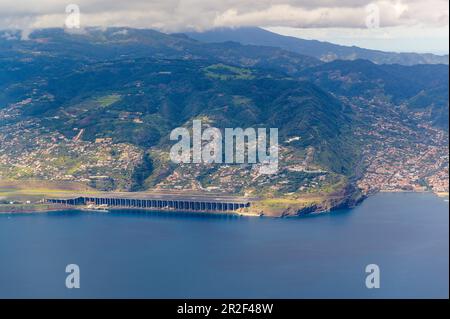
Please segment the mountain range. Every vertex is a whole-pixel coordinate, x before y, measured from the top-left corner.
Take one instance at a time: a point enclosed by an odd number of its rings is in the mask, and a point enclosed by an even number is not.
[[[76,34],[60,29],[44,29],[33,32],[28,40],[21,40],[18,31],[0,31],[0,180],[48,180],[81,182],[100,190],[189,190],[259,196],[265,200],[262,210],[276,214],[294,214],[304,209],[312,211],[334,208],[353,203],[363,194],[391,187],[423,187],[438,192],[448,171],[448,64],[433,64],[439,60],[414,60],[401,55],[384,55],[391,62],[400,60],[409,65],[387,64],[374,52],[371,58],[341,59],[325,62],[321,53],[285,46],[261,29],[242,29],[241,43],[226,41],[220,35],[236,35],[239,30],[191,34],[165,34],[157,31],[126,28],[90,28]],[[176,165],[168,159],[170,130],[182,126],[191,127],[193,119],[201,119],[206,127],[278,127],[280,143],[280,168],[277,175],[262,175],[251,165]],[[400,174],[411,177],[407,180],[377,174],[401,161],[410,161],[417,157],[416,161]],[[253,44],[246,44],[244,38],[253,32],[260,34]],[[326,44],[338,57],[345,51]],[[267,35],[265,44],[258,41]]]
[[[383,51],[360,48],[355,46],[344,46],[322,41],[301,39],[296,37],[286,36],[271,32],[261,28],[253,27],[243,27],[239,28],[220,28],[202,32],[195,32],[187,33],[188,36],[199,41],[211,43],[218,42],[237,42],[242,44],[277,47],[292,52],[309,56],[314,57],[324,62],[328,62],[336,60],[355,60],[362,59],[371,61],[377,64],[399,64],[404,65],[427,64],[448,64],[449,60],[448,55],[441,55],[430,54],[385,52]]]

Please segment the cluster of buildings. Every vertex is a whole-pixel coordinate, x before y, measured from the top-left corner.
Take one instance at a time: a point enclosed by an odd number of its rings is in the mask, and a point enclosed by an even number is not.
[[[81,134],[77,134],[73,139],[68,139],[64,135],[39,127],[38,123],[23,121],[15,124],[3,126],[0,132],[0,178],[9,179],[40,179],[56,181],[74,181],[88,183],[94,183],[99,180],[109,180],[116,186],[125,189],[131,185],[133,172],[136,166],[142,162],[143,156],[142,150],[130,144],[113,144],[112,139],[97,139],[93,141],[83,141]]]
[[[314,150],[310,147],[303,158],[299,158],[293,154],[287,147],[280,146],[279,171],[275,174],[262,174],[258,164],[209,164],[205,163],[191,164],[179,164],[171,170],[169,174],[163,178],[157,183],[156,188],[161,190],[168,189],[205,191],[208,192],[222,192],[232,194],[240,193],[250,195],[259,195],[265,193],[282,194],[304,192],[318,191],[336,182],[336,178],[327,172],[314,166],[312,159]],[[160,150],[156,156],[162,159],[169,157]],[[166,162],[167,168],[160,168],[161,171],[169,168],[170,164]]]
[[[407,113],[401,108],[396,109],[389,104],[385,112],[392,112],[387,116],[383,116],[383,112],[375,111],[372,115],[374,119],[370,128],[361,129],[357,133],[363,145],[364,171],[357,184],[365,193],[372,193],[378,191],[432,191],[438,193],[449,193],[449,156],[448,133],[429,124],[423,124],[415,125],[413,114],[408,118]],[[370,116],[370,106],[366,108]]]

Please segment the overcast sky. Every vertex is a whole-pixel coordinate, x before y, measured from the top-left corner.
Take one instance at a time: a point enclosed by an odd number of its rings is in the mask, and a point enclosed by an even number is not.
[[[81,14],[80,19],[82,27],[91,26],[123,26],[153,28],[166,32],[199,31],[219,27],[260,26],[276,32],[311,39],[318,39],[343,44],[394,51],[406,51],[448,53],[448,43],[449,5],[448,0],[384,0],[380,1],[358,0],[190,0],[77,0],[73,1],[55,0],[0,0],[0,29],[13,28],[29,31],[35,28],[50,27],[63,27],[66,20],[65,6],[72,3],[79,6]]]

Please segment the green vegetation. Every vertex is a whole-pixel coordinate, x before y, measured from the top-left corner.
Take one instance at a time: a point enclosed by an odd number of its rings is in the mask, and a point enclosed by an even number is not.
[[[224,80],[250,80],[254,78],[251,71],[247,69],[235,67],[227,65],[221,64],[215,64],[204,68],[205,73],[207,77],[215,79]]]
[[[76,193],[81,193],[94,194],[99,192],[81,183],[57,181],[35,181],[31,180],[17,181],[4,181],[4,180],[0,182],[0,203],[5,205],[11,202],[25,203],[29,201],[34,204],[46,197],[69,197]]]
[[[120,95],[116,94],[112,94],[110,95],[104,96],[96,99],[96,100],[100,105],[102,107],[107,107],[115,103],[121,99]]]

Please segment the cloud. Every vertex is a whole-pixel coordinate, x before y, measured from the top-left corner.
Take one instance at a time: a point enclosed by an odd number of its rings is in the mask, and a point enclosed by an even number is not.
[[[79,6],[81,12],[80,21],[83,26],[124,26],[159,29],[163,31],[174,32],[190,30],[204,30],[217,27],[262,26],[271,27],[278,26],[302,28],[366,28],[369,13],[365,7],[373,2],[379,12],[380,27],[407,26],[422,26],[437,27],[448,26],[449,13],[447,0],[381,0],[377,1],[361,0],[242,0],[131,0],[124,1],[102,0],[75,0],[73,3]],[[0,28],[30,29],[48,27],[63,27],[67,17],[65,9],[69,2],[58,0],[23,0],[19,2],[12,2],[8,0],[0,0]]]

